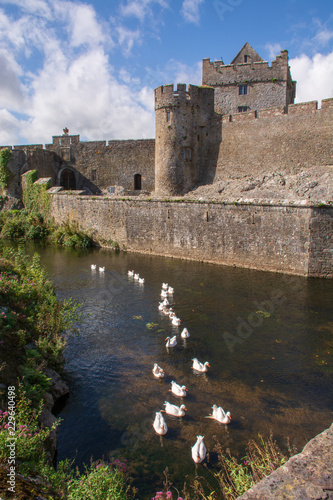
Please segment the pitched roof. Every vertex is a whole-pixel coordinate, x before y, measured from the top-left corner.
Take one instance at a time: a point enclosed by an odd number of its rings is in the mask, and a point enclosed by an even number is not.
[[[259,55],[251,46],[247,41],[236,56],[231,62],[231,64],[237,64],[244,63],[244,55],[246,55],[250,56],[250,60],[247,61],[250,62],[260,62],[264,60],[259,56]]]

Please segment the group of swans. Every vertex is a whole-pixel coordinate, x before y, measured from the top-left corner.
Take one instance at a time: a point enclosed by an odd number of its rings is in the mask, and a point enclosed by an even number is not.
[[[144,284],[145,280],[144,278],[140,277],[138,273],[134,273],[136,272],[133,270],[128,270],[127,274],[129,277],[133,277],[134,281],[135,280],[139,282],[137,283]]]
[[[104,273],[105,271],[105,266],[103,267],[98,267],[99,272]],[[93,264],[91,264],[91,270],[97,270],[97,265]]]
[[[165,409],[156,412],[153,427],[156,433],[163,437],[168,431],[168,426],[162,414],[162,412],[168,415],[181,418],[185,416],[187,409],[184,403],[178,406],[165,400],[164,405]],[[172,294],[174,290],[166,283],[162,284],[161,296],[164,300],[159,303],[158,310],[169,316],[174,326],[180,326],[181,320],[175,314],[167,297]],[[195,444],[191,447],[192,458],[195,463],[199,464],[205,459],[207,450],[203,440],[204,436],[198,435]],[[212,407],[212,413],[204,418],[214,419],[222,424],[228,424],[232,421],[230,412],[224,412],[223,408],[214,404]],[[172,380],[169,391],[175,396],[182,398],[186,397],[187,389],[185,385],[181,385]],[[201,373],[206,373],[210,367],[209,361],[201,362],[196,358],[192,358],[192,369]],[[155,378],[162,379],[165,375],[164,370],[155,362],[152,372]],[[167,348],[171,348],[177,346],[177,335],[165,338]],[[188,329],[184,328],[181,333],[181,337],[185,339],[190,336]],[[128,274],[135,278],[134,271],[129,271]]]

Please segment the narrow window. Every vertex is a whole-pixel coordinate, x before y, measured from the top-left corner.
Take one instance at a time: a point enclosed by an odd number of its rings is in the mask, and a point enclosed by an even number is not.
[[[94,168],[94,170],[91,170],[91,179],[92,181],[96,181],[97,179],[97,172]]]
[[[111,186],[109,189],[110,194],[114,194],[115,192],[115,186]]]
[[[134,177],[134,190],[141,190],[141,175],[139,174],[135,174]]]
[[[169,122],[170,122],[171,118],[171,112],[170,110],[166,110],[166,121]]]
[[[244,84],[245,85],[239,85],[239,95],[247,95],[248,93],[248,85]]]
[[[180,149],[180,158],[184,160],[191,160],[191,148],[185,147],[181,148]]]
[[[249,58],[249,56],[248,55],[244,55],[244,63],[247,63]]]

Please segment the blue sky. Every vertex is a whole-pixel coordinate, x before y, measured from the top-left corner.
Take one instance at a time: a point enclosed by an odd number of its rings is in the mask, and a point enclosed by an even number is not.
[[[56,0],[0,0],[0,145],[35,144],[51,143],[53,135],[59,135],[67,125],[71,134],[80,134],[82,140],[136,139],[154,137],[153,89],[162,84],[173,83],[201,84],[201,61],[207,56],[212,60],[221,59],[228,64],[247,41],[269,64],[282,49],[288,49],[292,76],[297,81],[296,102],[321,99],[333,96],[333,8],[329,0],[275,0],[88,0],[82,1]]]

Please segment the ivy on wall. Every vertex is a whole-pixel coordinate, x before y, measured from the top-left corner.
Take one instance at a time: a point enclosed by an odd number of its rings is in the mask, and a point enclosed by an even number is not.
[[[7,187],[10,179],[12,175],[10,171],[7,166],[12,154],[10,150],[8,149],[2,149],[0,152],[0,191],[3,193]]]
[[[40,213],[47,219],[50,212],[50,208],[51,204],[50,196],[47,192],[50,186],[49,183],[41,184],[35,184],[35,182],[38,178],[38,174],[37,170],[31,170],[25,174],[25,186],[23,190],[23,203],[26,209],[31,212]]]

